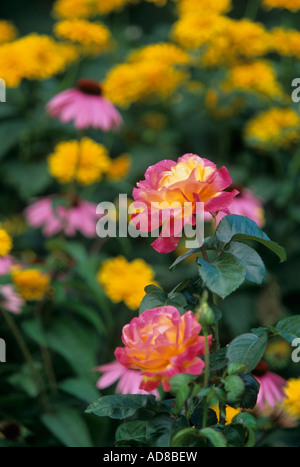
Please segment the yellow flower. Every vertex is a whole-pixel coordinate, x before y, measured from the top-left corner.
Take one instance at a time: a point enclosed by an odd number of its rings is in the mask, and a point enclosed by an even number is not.
[[[2,256],[6,256],[11,251],[12,247],[12,240],[8,233],[4,229],[0,228],[0,257]]]
[[[74,45],[61,44],[56,42],[51,38],[44,35],[32,34],[9,43],[4,44],[0,46],[1,79],[4,79],[8,87],[15,87],[19,85],[22,79],[37,80],[41,80],[46,79],[62,71],[73,61],[79,56]]]
[[[253,146],[260,149],[266,149],[270,150],[280,147],[286,148],[300,139],[300,131],[299,127],[300,123],[300,118],[294,110],[275,107],[267,111],[261,113],[256,117],[248,122],[245,129],[245,138],[249,145]]]
[[[299,418],[300,418],[300,378],[298,379],[292,379],[288,380],[287,385],[286,389],[285,387],[285,391],[287,398],[284,400],[283,405],[284,409],[286,409],[288,413]]]
[[[128,174],[130,170],[132,162],[131,156],[128,154],[123,154],[111,161],[111,165],[107,173],[108,179],[112,181],[118,181],[126,177]]]
[[[65,19],[74,18],[87,18],[95,14],[94,0],[57,0],[54,6],[54,15],[59,18],[67,18]]]
[[[117,303],[123,301],[130,309],[134,310],[138,309],[145,294],[144,288],[148,285],[155,284],[154,280],[154,271],[144,260],[139,259],[129,262],[123,256],[118,256],[118,257],[106,260],[102,265],[98,274],[98,281],[103,287],[107,295],[113,302]]]
[[[235,62],[242,57],[251,58],[261,56],[265,54],[269,51],[270,47],[269,35],[262,24],[255,23],[247,19],[236,20],[216,14],[208,9],[208,12],[195,12],[191,14],[184,14],[174,26],[172,33],[172,38],[184,48],[193,49],[198,49],[201,47],[203,65],[207,66],[224,65]]]
[[[212,11],[208,10],[205,14],[201,11],[197,13],[183,15],[174,25],[171,35],[172,39],[183,47],[189,49],[197,49],[202,46],[212,43],[216,37],[223,37],[226,26],[230,19],[219,15]]]
[[[189,64],[189,56],[182,49],[172,44],[162,43],[148,46],[130,55],[127,62],[116,66],[109,72],[103,85],[106,97],[114,103],[122,107],[126,107],[135,102],[152,98],[167,98],[171,96],[179,86],[187,80],[188,73],[177,67]]]
[[[270,363],[273,368],[283,368],[288,364],[291,353],[291,347],[288,342],[281,338],[275,338],[269,342],[264,355],[264,359],[269,363]]]
[[[58,38],[70,40],[72,42],[80,44],[82,47],[82,53],[95,54],[108,50],[112,43],[110,32],[102,23],[93,23],[83,19],[72,19],[70,20],[65,20],[57,23],[54,30],[55,34]]]
[[[275,28],[270,32],[270,36],[272,45],[272,49],[279,54],[283,56],[287,56],[300,58],[300,32],[293,30],[288,30],[280,28]]]
[[[219,13],[224,13],[228,12],[231,8],[231,0],[212,0],[214,1],[208,0],[176,0],[178,4],[178,10],[180,15],[190,14],[194,14],[201,10],[201,11],[206,13],[211,12],[221,14]]]
[[[227,406],[225,407],[226,413],[226,420],[225,424],[227,425],[231,423],[234,417],[240,413],[241,413],[241,409],[236,409],[229,406]],[[212,409],[216,412],[218,420],[220,419],[220,413],[219,406],[217,405],[215,405],[210,408]]]
[[[109,170],[111,162],[106,149],[103,145],[97,143],[88,138],[83,138],[80,142],[76,141],[62,142],[57,145],[53,154],[49,156],[48,164],[50,173],[62,184],[76,181],[83,185],[88,185],[93,183],[102,179],[104,173],[105,173]]]
[[[103,15],[111,13],[111,12],[120,10],[125,6],[128,4],[133,3],[133,0],[97,0],[95,3],[97,12]]]
[[[292,11],[295,12],[300,9],[300,0],[263,0],[263,6],[267,8],[267,9],[278,8],[287,9]]]
[[[49,288],[50,282],[50,276],[38,270],[34,269],[20,270],[22,269],[15,268],[12,272],[12,278],[15,285],[18,291],[22,297],[26,300],[30,301],[37,300],[42,300]]]
[[[4,21],[0,21],[0,43],[10,42],[16,38],[17,32],[16,28],[10,22]]]
[[[236,90],[256,93],[269,98],[282,97],[283,93],[281,86],[278,82],[276,76],[275,71],[271,65],[268,62],[260,60],[249,63],[243,63],[232,66],[228,75],[228,80],[224,83],[223,88],[225,92]]]

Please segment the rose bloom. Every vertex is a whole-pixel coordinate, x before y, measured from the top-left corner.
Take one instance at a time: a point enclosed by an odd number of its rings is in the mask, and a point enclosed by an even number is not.
[[[140,388],[141,383],[142,379],[141,371],[132,370],[120,364],[117,360],[105,365],[99,366],[96,370],[104,374],[100,378],[97,383],[97,387],[100,389],[104,389],[119,381],[116,389],[116,393],[125,394],[149,394],[149,393]],[[149,392],[159,398],[158,391],[155,389]]]
[[[125,348],[116,348],[115,355],[120,363],[128,368],[135,370],[142,370],[140,388],[148,392],[157,388],[161,382],[164,391],[171,389],[169,379],[178,374],[183,373],[194,375],[200,375],[205,365],[204,361],[199,357],[204,355],[205,351],[204,337],[199,335],[202,328],[190,310],[181,316],[176,308],[172,306],[163,306],[147,310],[123,328],[122,338]],[[211,335],[208,339],[211,343]]]
[[[82,79],[77,82],[76,88],[72,88],[62,92],[57,95],[48,103],[46,109],[50,116],[58,118],[62,123],[66,123],[73,121],[76,128],[81,130],[91,127],[100,129],[106,132],[112,130],[119,130],[123,121],[121,115],[111,102],[102,96],[102,88],[97,82],[87,79]]]
[[[256,407],[262,412],[267,408],[274,408],[282,402],[286,396],[284,390],[287,384],[285,380],[278,375],[269,371],[267,363],[262,360],[253,371],[252,373],[260,385],[260,389],[258,395]]]
[[[9,284],[7,285],[0,286],[0,302],[2,307],[8,311],[13,312],[11,313],[19,314],[21,311],[22,305],[23,307],[25,303],[24,301],[15,291],[12,285]]]
[[[140,231],[149,232],[156,230],[158,226],[162,228],[160,235],[152,244],[153,248],[160,253],[168,253],[175,250],[179,242],[182,231],[185,225],[195,225],[196,203],[203,202],[205,212],[217,215],[220,211],[229,214],[229,208],[238,191],[237,190],[225,191],[232,182],[227,169],[223,167],[219,169],[213,162],[193,154],[186,154],[178,159],[177,163],[171,160],[164,160],[148,168],[145,174],[145,180],[139,182],[133,192],[135,202],[133,206],[136,212],[132,214],[132,222]],[[168,203],[164,206],[153,206],[153,203]],[[170,216],[170,221],[166,219],[166,214]],[[172,210],[172,202],[174,207]]]
[[[236,189],[239,193],[233,200],[230,207],[230,213],[238,215],[247,217],[254,221],[261,229],[265,223],[264,212],[263,205],[260,199],[249,189],[245,188],[241,185],[236,184],[232,184],[228,189]],[[227,214],[221,211],[216,218],[216,223],[218,224],[222,218]],[[209,213],[205,213],[205,219],[210,220],[212,219]]]
[[[64,232],[66,236],[72,237],[76,235],[77,231],[90,238],[96,237],[96,224],[101,216],[96,214],[97,205],[80,199],[75,200],[72,206],[59,205],[55,209],[53,203],[55,199],[53,196],[49,196],[34,203],[25,210],[25,216],[29,225],[34,228],[43,228],[43,234],[47,237],[53,236],[62,231]]]

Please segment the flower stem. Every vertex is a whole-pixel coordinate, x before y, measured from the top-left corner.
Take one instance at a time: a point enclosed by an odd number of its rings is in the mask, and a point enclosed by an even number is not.
[[[205,346],[205,367],[204,384],[204,388],[207,388],[209,384],[209,378],[210,364],[209,347],[208,336],[205,332],[204,338]]]
[[[34,381],[38,392],[41,404],[45,412],[51,412],[50,405],[48,401],[40,375],[35,366],[35,364],[27,345],[20,331],[11,315],[3,308],[1,308],[1,312],[15,339],[31,372]]]

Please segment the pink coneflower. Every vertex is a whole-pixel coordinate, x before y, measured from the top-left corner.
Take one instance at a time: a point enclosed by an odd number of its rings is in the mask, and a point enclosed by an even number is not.
[[[2,307],[8,311],[13,312],[11,313],[19,314],[21,311],[22,305],[23,307],[25,303],[24,301],[14,290],[13,286],[11,285],[2,285],[4,286],[0,286],[0,302]]]
[[[286,397],[284,389],[287,384],[285,380],[276,374],[268,371],[268,365],[262,360],[252,372],[255,378],[260,384],[260,388],[258,396],[256,405],[261,412],[268,408],[274,408],[283,401],[284,398]]]
[[[72,121],[77,129],[85,129],[89,127],[99,128],[104,131],[115,130],[119,130],[123,121],[121,115],[111,102],[102,96],[102,88],[97,82],[87,79],[80,79],[77,83],[76,87],[67,90],[57,95],[48,103],[46,108],[48,113],[53,117],[58,118],[63,124]]]
[[[96,225],[101,215],[96,214],[97,205],[93,203],[78,199],[70,206],[60,205],[55,207],[54,204],[55,196],[49,196],[34,203],[25,210],[25,214],[28,224],[34,228],[43,228],[43,234],[47,237],[53,236],[62,231],[69,237],[75,236],[77,232],[81,232],[85,236],[91,238],[96,237]]]
[[[100,378],[97,383],[97,388],[102,389],[107,388],[119,380],[118,384],[116,388],[116,393],[125,394],[140,394],[147,395],[152,394],[159,398],[159,394],[157,390],[153,390],[149,392],[144,390],[140,389],[140,385],[142,380],[141,371],[132,370],[127,368],[121,364],[117,360],[105,365],[99,366],[96,370],[104,374]]]
[[[13,265],[14,260],[13,259],[10,255],[6,255],[8,256],[0,257],[0,276],[9,274]]]
[[[239,193],[232,201],[229,209],[231,214],[233,214],[247,217],[254,221],[261,228],[265,224],[264,211],[263,205],[261,200],[249,189],[245,188],[241,185],[236,184],[232,184],[229,188],[230,191],[236,189]],[[218,224],[222,218],[227,214],[223,212],[219,212],[216,218],[216,223]],[[208,222],[213,218],[205,213],[205,218]]]

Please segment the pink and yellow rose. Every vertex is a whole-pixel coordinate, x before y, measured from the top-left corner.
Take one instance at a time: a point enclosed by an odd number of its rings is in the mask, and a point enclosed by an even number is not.
[[[190,310],[181,316],[176,308],[172,306],[163,306],[147,310],[123,328],[122,339],[125,347],[116,349],[115,356],[120,363],[128,368],[141,370],[142,380],[139,388],[150,392],[155,389],[161,384],[165,392],[170,389],[169,379],[178,374],[183,373],[194,375],[200,375],[206,363],[199,357],[204,355],[205,349],[204,337],[199,335],[202,328]],[[211,342],[211,335],[208,340]]]
[[[226,167],[218,168],[213,162],[194,154],[185,154],[176,161],[170,160],[164,160],[148,168],[145,174],[145,180],[137,183],[137,188],[133,189],[134,207],[137,211],[132,214],[132,221],[137,229],[143,232],[152,232],[161,226],[160,236],[152,243],[153,248],[160,253],[168,253],[176,249],[185,225],[188,224],[194,226],[195,222],[196,207],[198,202],[203,203],[204,211],[215,215],[220,212],[230,213],[229,208],[234,197],[238,194],[238,190],[224,191],[233,183]],[[166,223],[166,212],[170,213]]]

